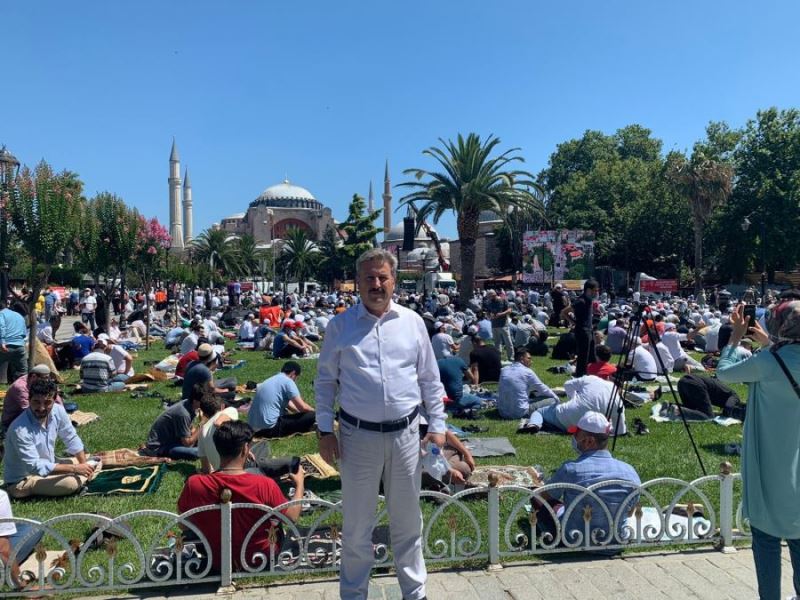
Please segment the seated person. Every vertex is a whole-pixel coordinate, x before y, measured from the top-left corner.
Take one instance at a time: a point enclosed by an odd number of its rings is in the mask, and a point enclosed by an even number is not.
[[[673,371],[674,365],[674,360],[670,351],[662,341],[658,341],[655,345],[651,342],[647,342],[647,349],[653,357],[658,375],[667,375]]]
[[[119,391],[125,388],[124,381],[129,378],[125,375],[118,375],[112,358],[110,354],[111,350],[105,340],[97,340],[93,351],[82,359],[80,364],[81,388],[81,393],[104,392]]]
[[[658,373],[658,366],[655,358],[653,354],[649,352],[647,346],[643,345],[639,338],[634,338],[633,342],[634,348],[631,352],[628,359],[633,373],[638,381],[654,381]]]
[[[627,334],[628,322],[621,318],[616,320],[616,322],[610,322],[607,333],[606,343],[613,354],[618,354],[622,353]]]
[[[115,380],[124,382],[135,374],[133,363],[133,357],[122,345],[114,343],[108,340],[109,347],[108,350],[114,365],[116,375]]]
[[[29,389],[31,384],[38,379],[43,379],[47,380],[51,379],[51,372],[48,365],[40,364],[33,367],[29,373],[18,378],[8,389],[3,403],[2,418],[2,429],[6,431],[16,417],[20,415],[29,405]],[[62,399],[56,394],[55,403],[63,405]]]
[[[149,432],[145,447],[139,452],[146,456],[167,457],[180,460],[195,460],[200,456],[196,445],[200,431],[200,427],[194,427],[193,422],[199,410],[201,399],[208,388],[208,384],[197,384],[190,394],[188,398],[174,404],[162,412],[156,419]]]
[[[280,372],[259,384],[248,414],[248,421],[258,437],[282,437],[313,430],[316,422],[315,410],[302,399],[296,381],[302,370],[297,362],[287,361],[282,367]]]
[[[172,349],[179,348],[182,341],[185,336],[189,334],[185,328],[176,326],[168,331],[165,337],[165,349]]]
[[[82,323],[76,321],[73,325],[75,332],[75,336],[72,338],[71,345],[73,353],[73,360],[78,364],[87,355],[91,352],[94,346],[95,340],[92,336],[87,326]]]
[[[577,344],[575,334],[571,332],[567,332],[559,335],[559,338],[556,344],[552,349],[551,358],[558,360],[572,360],[575,356],[577,352]]]
[[[479,383],[499,381],[502,364],[501,353],[493,346],[488,346],[479,333],[470,337],[473,347],[469,357],[470,369],[473,374],[473,378],[477,378]]]
[[[287,359],[296,356],[303,356],[305,352],[305,347],[297,338],[293,333],[294,325],[294,321],[289,319],[285,319],[280,330],[275,336],[272,342],[272,356],[276,359]]]
[[[709,420],[715,417],[713,407],[721,408],[724,416],[730,416],[744,420],[746,406],[732,389],[715,378],[693,374],[687,374],[678,381],[677,390],[680,397],[684,415],[687,420]],[[666,409],[669,415],[680,416],[678,407],[674,405]]]
[[[201,425],[197,444],[199,457],[201,462],[201,472],[206,473],[214,472],[220,468],[220,458],[213,441],[213,433],[225,422],[238,420],[239,414],[238,410],[233,407],[224,408],[223,400],[206,387],[203,389],[200,401],[200,411],[204,421]]]
[[[191,322],[189,334],[184,337],[180,345],[180,354],[182,355],[196,349],[199,345],[198,338],[202,336],[205,337],[205,331],[202,323],[196,320]]]
[[[613,458],[607,448],[609,437],[613,433],[611,424],[602,413],[589,411],[569,430],[573,435],[573,447],[579,455],[577,459],[566,461],[546,483],[550,484],[574,484],[585,488],[609,480],[621,480],[629,483],[598,488],[595,492],[607,509],[613,519],[625,513],[623,504],[631,493],[642,483],[634,468],[628,464]],[[597,536],[597,542],[615,543],[614,535],[620,535],[626,519],[619,517],[619,531],[613,532],[605,511],[594,498],[574,489],[565,488],[552,491],[544,498],[552,507],[560,522],[568,509],[573,508],[566,523],[561,523],[561,541],[575,542],[585,532],[584,505],[588,504],[592,509],[588,532]],[[556,530],[550,510],[540,505],[537,510],[538,519],[537,528],[554,535]],[[638,494],[634,494],[625,506],[629,509],[638,502]],[[583,543],[588,545],[593,542],[584,538]]]
[[[305,355],[313,354],[318,352],[318,347],[305,337],[305,334],[307,330],[305,322],[299,314],[294,321],[293,333],[293,337],[303,345]]]
[[[182,379],[185,375],[186,370],[192,362],[199,360],[198,350],[196,349],[182,355],[181,355],[176,366],[175,374],[177,378]],[[209,345],[207,339],[201,336],[198,340],[198,348],[204,344]]]
[[[450,356],[454,355],[453,347],[455,343],[453,339],[447,331],[447,325],[439,320],[434,323],[434,328],[436,332],[431,339],[431,345],[433,349],[435,358],[438,360]]]
[[[255,336],[254,315],[250,313],[245,316],[245,317],[238,331],[238,342],[254,342]]]
[[[231,400],[235,398],[236,379],[232,377],[222,380],[215,381],[212,373],[216,370],[219,364],[218,355],[210,344],[203,344],[197,347],[198,359],[188,364],[184,375],[182,387],[182,399],[188,398],[197,384],[208,384],[214,389],[215,393],[220,394],[225,400]]]
[[[5,489],[11,497],[16,499],[34,496],[64,496],[74,494],[84,486],[94,473],[94,466],[88,463],[83,444],[63,407],[55,403],[57,388],[55,382],[50,379],[37,378],[29,387],[29,407],[14,420],[8,430],[5,441],[4,470]],[[55,446],[57,438],[61,440],[66,450],[73,458],[56,459]]]
[[[563,384],[568,400],[562,403],[555,403],[538,409],[532,413],[523,431],[534,433],[546,426],[552,430],[563,432],[568,432],[569,428],[575,426],[587,412],[598,412],[605,415],[611,413],[615,422],[611,434],[623,435],[627,432],[624,409],[621,396],[614,393],[615,384],[601,379],[595,376],[589,375],[571,379]],[[614,406],[608,409],[613,395],[615,399]]]
[[[187,480],[178,501],[178,512],[184,513],[194,508],[219,503],[222,491],[228,489],[232,492],[231,503],[250,503],[272,507],[280,506],[288,501],[274,480],[260,473],[256,474],[245,470],[245,464],[249,456],[253,432],[247,423],[232,421],[222,424],[213,435],[213,440],[220,459],[220,469],[214,473],[192,475]],[[232,521],[232,565],[235,570],[241,570],[242,546],[251,529],[265,514],[261,509],[236,509]],[[221,536],[220,511],[207,511],[196,514],[189,518],[205,537],[209,544],[212,555],[212,568],[218,572],[220,568]],[[269,557],[271,551],[268,531],[274,524],[269,520],[262,524],[263,531],[252,536],[246,551],[246,563],[255,566],[252,556],[259,552]],[[289,475],[295,490],[292,500],[301,500],[304,494],[304,473],[301,467],[297,473]],[[299,502],[282,513],[294,522],[299,518],[302,506]]]
[[[442,450],[442,454],[450,465],[450,469],[441,483],[448,484],[463,485],[469,478],[476,467],[473,456],[454,433],[448,430],[445,434],[445,444]],[[441,487],[434,478],[423,472],[423,489],[437,489]],[[427,419],[420,414],[419,427],[420,440],[424,439],[428,431]]]
[[[11,582],[17,590],[23,586],[19,578],[19,564],[23,563],[33,551],[44,535],[44,531],[40,530],[25,541],[34,525],[26,523],[5,522],[0,524],[0,558],[3,568],[7,565],[13,553],[14,561],[11,566]],[[0,490],[0,519],[12,519],[13,515],[8,495],[5,491]]]
[[[438,360],[437,364],[442,384],[451,403],[448,407],[458,411],[480,408],[482,402],[481,398],[473,394],[463,394],[465,380],[471,384],[477,384],[478,382],[473,373],[461,357],[457,355],[453,355]],[[455,351],[458,352],[458,344],[455,344]]]
[[[517,419],[528,416],[541,405],[537,403],[531,404],[530,393],[534,391],[538,400],[549,399],[546,404],[554,404],[558,402],[558,396],[546,385],[539,378],[530,367],[531,363],[531,357],[526,347],[515,349],[515,361],[501,370],[498,389],[497,408],[502,419]]]
[[[607,346],[602,344],[597,346],[595,352],[598,360],[587,365],[587,374],[596,376],[602,379],[607,380],[611,379],[617,371],[617,367],[610,363],[612,356],[611,349]]]
[[[531,356],[547,356],[549,349],[546,343],[549,336],[548,332],[545,330],[539,331],[538,329],[531,332],[529,340],[525,346],[528,350]]]
[[[673,359],[674,363],[673,367],[676,372],[684,372],[689,373],[693,370],[706,371],[702,364],[687,354],[681,343],[688,341],[689,334],[678,333],[675,324],[669,322],[665,324],[665,331],[661,338],[663,343],[668,349]]]

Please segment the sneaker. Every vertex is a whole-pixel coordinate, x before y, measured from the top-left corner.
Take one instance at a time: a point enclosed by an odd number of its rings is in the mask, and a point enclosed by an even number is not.
[[[637,435],[645,435],[650,433],[648,428],[640,418],[636,418],[633,423],[634,427],[634,433]]]

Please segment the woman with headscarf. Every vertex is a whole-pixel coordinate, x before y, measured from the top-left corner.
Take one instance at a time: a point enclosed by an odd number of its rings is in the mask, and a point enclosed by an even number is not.
[[[743,506],[744,516],[749,519],[753,538],[752,546],[760,596],[762,600],[780,599],[781,539],[787,540],[793,566],[795,594],[800,595],[800,389],[794,381],[800,378],[800,300],[789,297],[781,300],[769,310],[766,320],[767,332],[757,323],[749,328],[743,305],[736,306],[731,318],[733,330],[729,343],[722,349],[717,369],[717,379],[726,383],[747,383],[749,388],[742,452]],[[736,352],[737,344],[749,332],[755,340],[768,347],[746,359]]]

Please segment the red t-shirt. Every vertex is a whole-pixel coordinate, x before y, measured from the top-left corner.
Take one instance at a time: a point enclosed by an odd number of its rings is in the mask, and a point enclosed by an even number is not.
[[[194,361],[199,360],[199,354],[195,349],[181,356],[176,366],[175,374],[179,377],[184,377],[186,369],[189,364]]]
[[[280,327],[280,316],[281,310],[280,306],[274,306],[264,307],[262,306],[259,311],[259,316],[261,324],[268,324],[269,327]]]
[[[187,480],[177,503],[180,514],[200,506],[219,504],[222,491],[227,488],[232,492],[231,502],[262,504],[273,508],[288,501],[274,480],[264,475],[246,473],[238,474],[217,472],[212,474],[195,474]],[[241,569],[241,547],[252,526],[266,514],[260,510],[239,508],[232,511],[232,560],[235,569]],[[199,513],[189,518],[192,523],[197,526],[209,542],[213,554],[212,565],[215,570],[219,570],[221,537],[220,528],[220,513],[217,509]],[[254,553],[262,553],[269,558],[270,547],[268,533],[270,527],[269,522],[262,524],[262,532],[253,535],[247,548],[247,563],[252,566]]]
[[[618,367],[608,362],[597,361],[587,365],[587,375],[593,375],[605,380],[607,380],[616,373]]]

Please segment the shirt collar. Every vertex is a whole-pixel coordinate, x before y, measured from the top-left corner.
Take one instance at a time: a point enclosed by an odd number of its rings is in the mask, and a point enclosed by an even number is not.
[[[395,316],[399,314],[398,308],[394,301],[390,300],[389,306],[384,314],[379,318],[369,312],[363,302],[359,302],[356,306],[357,318],[360,319],[369,317],[375,320],[380,320],[390,315]]]

